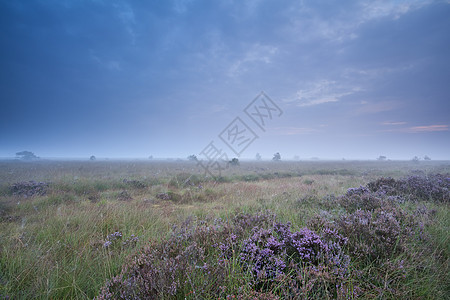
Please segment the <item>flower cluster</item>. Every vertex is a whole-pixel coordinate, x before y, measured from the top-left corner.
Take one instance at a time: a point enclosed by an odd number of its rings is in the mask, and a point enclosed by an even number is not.
[[[189,218],[179,226],[173,226],[172,235],[162,243],[154,243],[144,249],[125,266],[120,274],[109,281],[103,288],[97,299],[154,299],[171,297],[172,298],[183,297],[190,292],[195,294],[201,298],[205,291],[218,289],[219,284],[211,286],[212,281],[219,283],[226,278],[222,268],[211,267],[211,260],[207,260],[208,251],[212,251],[211,246],[224,240],[229,234],[228,225],[221,220],[216,219],[212,223],[208,220],[197,220],[193,218]],[[202,277],[201,282],[192,280],[195,277]]]
[[[344,278],[347,274],[349,260],[348,256],[344,254],[342,247],[347,243],[347,239],[342,236],[335,230],[326,228],[321,236],[307,228],[303,228],[295,232],[291,232],[290,223],[276,223],[273,227],[268,229],[260,228],[254,228],[251,236],[243,241],[242,248],[240,252],[240,261],[246,270],[250,270],[254,276],[255,287],[270,287],[272,283],[283,277],[285,278],[303,268],[311,271],[320,269],[330,273],[337,278]],[[294,277],[290,279],[295,281]]]
[[[112,246],[115,241],[122,238],[122,233],[119,232],[119,231],[115,231],[117,232],[112,233],[107,236],[103,245],[104,248],[108,248]]]
[[[381,178],[373,182],[370,182],[367,186],[371,191],[392,196],[401,196],[406,198],[409,200],[416,200],[443,202],[446,203],[450,202],[450,174],[431,174],[427,176],[423,174],[416,174],[406,178],[397,180],[390,178]]]
[[[121,232],[117,231],[108,235],[107,236],[104,243],[103,242],[103,247],[106,249],[110,249],[113,247],[119,246],[124,247],[134,247],[137,243],[139,240],[139,238],[133,234],[132,234],[127,238],[120,243],[119,244],[119,240],[122,240],[123,235]]]
[[[338,223],[339,229],[345,236],[351,237],[349,245],[350,251],[357,257],[371,261],[388,257],[402,251],[403,242],[407,232],[402,227],[400,217],[393,212],[381,209],[378,209],[373,212],[361,210],[358,210],[348,215],[342,216]]]
[[[272,230],[270,230],[259,228],[255,228],[253,234],[243,242],[242,250],[240,252],[240,262],[246,269],[250,269],[255,277],[256,281],[263,283],[267,281],[273,281],[277,276],[282,274],[286,267],[286,263],[284,261],[286,258],[286,252],[283,246],[283,243],[279,241],[273,234]]]
[[[338,197],[338,203],[343,207],[349,212],[353,212],[359,209],[369,210],[373,210],[382,207],[386,201],[385,197],[379,194],[373,193],[366,187],[362,187],[356,188],[352,188],[348,189],[345,195]]]

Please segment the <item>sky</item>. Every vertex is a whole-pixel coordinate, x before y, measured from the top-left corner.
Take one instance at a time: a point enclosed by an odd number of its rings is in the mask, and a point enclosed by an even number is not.
[[[192,154],[201,156],[213,149],[229,157],[252,158],[259,152],[264,159],[270,159],[278,151],[283,159],[318,157],[322,159],[375,159],[381,155],[391,159],[409,159],[426,155],[434,160],[450,158],[450,1],[403,1],[365,0],[353,1],[225,0],[221,1],[201,0],[130,1],[118,0],[0,0],[0,157],[14,157],[16,152],[28,150],[43,158],[86,158],[93,155],[99,158],[184,158]]]

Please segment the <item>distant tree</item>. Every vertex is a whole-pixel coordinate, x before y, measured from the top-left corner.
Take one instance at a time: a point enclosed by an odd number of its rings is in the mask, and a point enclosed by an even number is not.
[[[275,153],[272,160],[275,161],[280,161],[281,160],[281,156],[279,152]]]
[[[237,158],[233,158],[230,162],[229,160],[229,164],[232,166],[239,166],[240,164],[239,160]]]
[[[91,157],[90,155],[90,160],[93,161],[97,160],[96,159],[96,158],[93,154]]]
[[[432,159],[428,156],[426,154],[423,158],[424,160],[429,161]]]
[[[39,159],[33,152],[27,151],[20,151],[22,152],[17,152],[16,155],[19,159],[26,160],[30,160]]]
[[[412,161],[418,163],[420,160],[421,159],[417,156],[414,156],[412,159]]]
[[[151,155],[147,158],[150,160],[154,159],[153,158],[153,156]]]
[[[382,156],[382,155],[378,157],[377,160],[380,161],[384,161],[388,158],[386,156]]]
[[[258,161],[262,160],[262,158],[260,154],[258,153],[256,153],[255,159]]]
[[[197,155],[191,155],[186,158],[190,161],[198,161],[197,157],[195,156]]]

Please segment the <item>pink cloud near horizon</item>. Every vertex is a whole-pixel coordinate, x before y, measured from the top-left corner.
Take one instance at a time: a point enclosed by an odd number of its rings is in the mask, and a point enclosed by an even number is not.
[[[437,132],[448,131],[450,130],[449,125],[427,125],[425,126],[415,126],[404,128],[399,128],[383,130],[380,131],[387,132],[399,132],[412,133],[416,133]],[[396,124],[391,124],[394,125]]]

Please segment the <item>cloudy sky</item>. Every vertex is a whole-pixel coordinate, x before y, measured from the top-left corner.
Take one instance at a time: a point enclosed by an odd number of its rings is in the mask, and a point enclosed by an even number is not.
[[[17,151],[28,150],[42,157],[104,157],[115,158],[138,157],[182,157],[203,152],[210,143],[232,157],[253,158],[258,151],[265,159],[277,152],[284,158],[376,159],[380,154],[396,160],[427,155],[433,159],[450,159],[450,1],[396,1],[369,0],[351,1],[225,0],[221,1],[199,0],[136,1],[114,0],[0,0],[0,157],[13,157]],[[234,130],[244,135],[231,142],[230,135]],[[240,150],[233,149],[233,142],[241,142]],[[259,107],[262,118],[250,111]]]

